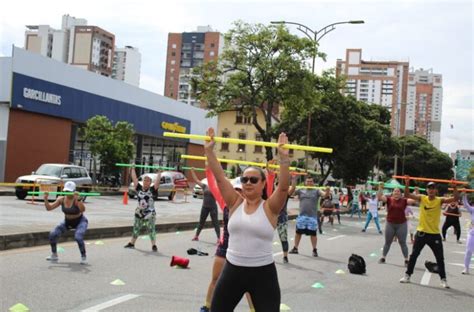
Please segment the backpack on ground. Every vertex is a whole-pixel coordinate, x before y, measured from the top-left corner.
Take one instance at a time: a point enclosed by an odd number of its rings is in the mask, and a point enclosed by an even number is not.
[[[354,254],[353,254],[349,257],[348,268],[351,274],[365,274],[366,272],[366,265],[364,260],[361,256]]]

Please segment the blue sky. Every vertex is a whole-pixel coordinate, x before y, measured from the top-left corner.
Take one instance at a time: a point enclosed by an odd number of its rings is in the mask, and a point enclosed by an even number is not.
[[[166,56],[167,34],[171,32],[194,31],[198,25],[210,25],[216,30],[224,32],[231,28],[234,21],[240,19],[247,22],[268,24],[271,20],[284,20],[298,22],[317,30],[334,22],[361,19],[366,20],[364,25],[341,25],[320,41],[320,50],[328,54],[327,61],[317,60],[316,65],[317,71],[335,67],[336,59],[345,57],[345,48],[361,48],[363,60],[388,60],[409,61],[411,67],[429,69],[443,75],[444,96],[441,141],[441,151],[452,152],[458,149],[474,149],[473,54],[473,2],[469,0],[457,1],[377,1],[373,0],[347,1],[289,1],[274,0],[234,1],[172,1],[164,2],[110,0],[100,1],[83,0],[79,2],[59,1],[27,1],[17,0],[2,6],[0,13],[0,56],[11,56],[11,44],[24,47],[24,31],[27,24],[48,24],[55,28],[60,28],[62,14],[88,19],[88,25],[96,25],[115,34],[117,46],[131,45],[138,47],[142,54],[141,87],[159,94],[163,94]],[[294,28],[290,28],[294,34],[301,34]]]

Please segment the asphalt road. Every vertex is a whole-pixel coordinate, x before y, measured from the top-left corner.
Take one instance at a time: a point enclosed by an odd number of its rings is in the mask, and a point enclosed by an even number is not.
[[[7,311],[16,304],[20,303],[34,311],[198,311],[203,303],[210,277],[216,238],[212,230],[204,230],[200,242],[191,242],[192,232],[158,234],[158,253],[151,252],[150,243],[144,236],[137,241],[135,250],[123,249],[129,239],[123,238],[87,242],[89,265],[79,265],[79,254],[76,244],[72,242],[60,244],[60,261],[55,265],[44,260],[49,253],[49,246],[12,250],[0,252],[0,311]],[[426,247],[418,260],[411,284],[400,284],[399,280],[404,274],[403,258],[398,244],[393,244],[385,264],[377,264],[384,238],[376,232],[372,223],[367,233],[361,233],[362,221],[343,217],[343,225],[325,226],[325,234],[318,237],[319,258],[312,257],[309,239],[303,236],[299,255],[290,255],[290,264],[282,264],[281,248],[275,235],[273,248],[278,272],[283,304],[293,311],[452,311],[474,311],[474,274],[467,276],[461,275],[465,246],[456,243],[452,233],[444,245],[448,279],[451,289],[440,289],[438,276],[424,271],[424,260],[435,260],[430,250]],[[349,274],[347,270],[347,260],[351,253],[356,253],[364,257],[367,263],[367,274],[362,276]],[[190,269],[177,269],[169,266],[172,255],[189,257]],[[187,256],[186,250],[191,247],[200,248],[210,256]],[[249,311],[244,299],[235,311]],[[289,237],[294,237],[294,222],[290,222]],[[122,281],[124,285],[111,285],[116,280]],[[317,282],[325,288],[313,288]],[[336,274],[341,269],[344,274]]]

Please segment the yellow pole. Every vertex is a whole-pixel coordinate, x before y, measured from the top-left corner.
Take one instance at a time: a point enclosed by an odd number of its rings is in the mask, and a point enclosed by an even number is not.
[[[220,142],[237,144],[254,145],[268,147],[278,147],[278,143],[273,142],[269,142],[250,140],[236,139],[232,138],[214,137],[215,142]],[[313,152],[330,153],[334,152],[332,148],[319,147],[307,146],[292,144],[284,144],[283,148],[296,150],[311,151]],[[168,137],[201,140],[207,141],[211,140],[209,136],[201,135],[185,134],[168,132],[164,132],[162,136]]]
[[[267,163],[260,163],[248,161],[227,159],[218,158],[218,161],[222,163],[241,164],[251,166],[263,167],[267,167]],[[203,156],[185,155],[181,155],[181,158],[183,159],[200,160],[205,161],[208,159],[207,158]],[[278,165],[268,164],[268,167],[276,169],[278,169],[281,167]],[[289,170],[294,170],[297,168],[295,167],[290,167]]]

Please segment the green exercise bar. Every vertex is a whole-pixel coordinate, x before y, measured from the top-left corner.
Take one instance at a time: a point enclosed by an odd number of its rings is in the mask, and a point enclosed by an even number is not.
[[[186,167],[184,166],[180,168],[183,170],[189,170],[194,169],[194,171],[198,171],[203,172],[207,169],[203,168],[200,168]],[[224,172],[229,173],[229,174],[232,173],[230,170],[224,170]]]
[[[405,187],[405,186],[400,184],[396,184],[384,183],[384,188],[397,188],[404,189]],[[378,185],[384,182],[368,181],[366,182],[373,185]],[[417,188],[421,191],[425,191],[425,188]],[[416,188],[412,186],[408,188],[412,190]]]
[[[45,193],[47,193],[51,195],[74,195],[74,192],[53,192],[35,191],[30,191],[29,190],[28,195],[41,195]],[[80,192],[79,195],[82,196],[101,196],[101,193],[97,193],[91,192],[90,193]]]
[[[145,168],[160,169],[173,170],[177,170],[175,169],[177,168],[173,167],[157,166],[143,165],[125,164],[121,163],[117,163],[114,165],[121,167],[130,167]]]

